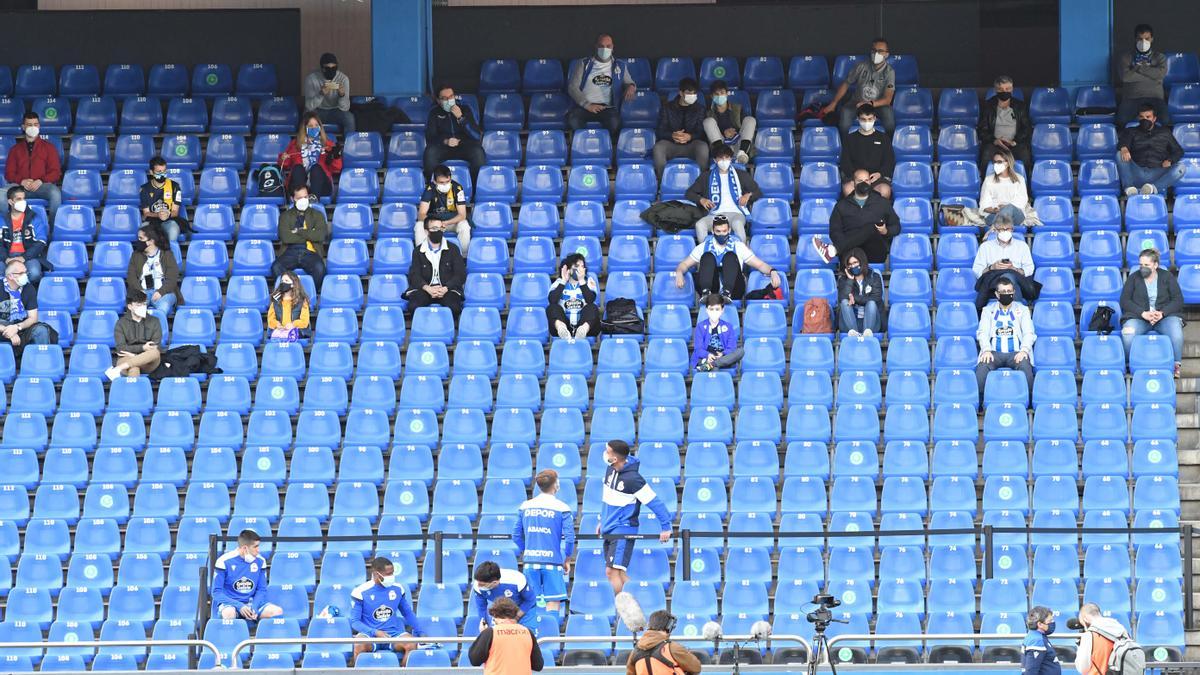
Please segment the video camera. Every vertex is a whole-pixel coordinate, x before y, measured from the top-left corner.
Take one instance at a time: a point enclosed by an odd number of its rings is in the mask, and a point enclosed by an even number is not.
[[[817,605],[817,609],[806,614],[806,620],[814,625],[814,631],[819,633],[824,631],[832,622],[844,622],[834,618],[831,609],[842,605],[841,601],[831,594],[823,593],[818,593],[810,603]]]

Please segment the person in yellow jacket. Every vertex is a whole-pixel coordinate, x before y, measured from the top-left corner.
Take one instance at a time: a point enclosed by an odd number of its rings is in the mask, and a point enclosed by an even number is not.
[[[685,646],[670,641],[670,634],[677,622],[676,617],[663,609],[651,613],[647,623],[647,629],[636,643],[636,649],[631,652],[626,667],[626,675],[693,675],[701,672],[701,664],[698,658]]]
[[[298,277],[293,271],[287,271],[281,276],[275,289],[271,294],[267,317],[267,325],[273,340],[293,340],[306,332],[310,326],[310,302]]]
[[[471,665],[476,667],[483,665],[483,675],[530,675],[532,671],[541,671],[544,666],[543,656],[532,631],[518,622],[520,610],[516,603],[503,596],[492,603],[487,611],[493,620],[493,625],[482,630],[468,650],[468,655]]]

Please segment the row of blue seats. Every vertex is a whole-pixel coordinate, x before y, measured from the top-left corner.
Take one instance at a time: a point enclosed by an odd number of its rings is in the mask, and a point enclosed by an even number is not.
[[[252,133],[294,133],[299,123],[299,109],[294,99],[274,96],[262,99],[255,107],[255,98],[248,95],[220,95],[212,99],[180,97],[164,100],[157,97],[132,96],[121,99],[111,96],[92,96],[79,99],[72,110],[72,101],[54,96],[34,98],[27,100],[0,97],[0,133],[21,135],[24,114],[28,111],[38,114],[42,133],[85,135],[138,134],[153,135],[162,133],[231,134],[246,135]],[[337,131],[340,127],[330,126],[329,131]]]
[[[161,63],[151,65],[148,75],[141,64],[110,64],[104,70],[103,81],[98,66],[90,64],[67,64],[56,70],[52,64],[30,64],[17,66],[15,76],[8,66],[0,66],[0,95],[24,97],[50,96],[59,95],[72,98],[88,97],[100,94],[123,96],[142,95],[182,96],[190,92],[196,96],[224,96],[234,93],[257,96],[268,96],[274,93],[278,84],[275,63],[246,63],[237,67],[235,84],[234,69],[228,64],[195,64],[190,73],[186,65],[175,63]]]

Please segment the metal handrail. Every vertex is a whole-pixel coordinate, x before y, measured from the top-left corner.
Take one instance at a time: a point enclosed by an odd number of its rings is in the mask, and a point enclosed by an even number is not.
[[[715,640],[698,636],[682,636],[672,635],[669,639],[673,642],[731,642],[736,643],[759,642],[788,642],[801,644],[811,653],[811,644],[806,638],[796,635],[782,634],[776,635],[772,634],[765,638],[759,639],[752,635],[725,635]],[[577,643],[592,642],[617,642],[633,636],[558,636],[539,638],[537,644]]]
[[[1019,642],[1023,640],[1024,636],[1018,633],[945,633],[940,634],[842,634],[828,638],[824,652],[825,662],[829,663],[829,655],[833,653],[834,648],[837,643],[854,641],[865,642],[912,640],[918,640],[924,643],[933,640],[1007,641]],[[1055,633],[1048,637],[1058,639],[1076,641],[1080,639],[1083,633],[1075,632],[1068,633]]]
[[[221,663],[221,655],[219,649],[213,642],[202,639],[145,639],[141,640],[101,640],[69,642],[65,641],[27,641],[15,642],[5,641],[3,645],[5,649],[61,649],[96,648],[120,646],[152,647],[161,646],[177,646],[198,647],[206,649],[212,652],[215,658],[214,667],[219,667]]]

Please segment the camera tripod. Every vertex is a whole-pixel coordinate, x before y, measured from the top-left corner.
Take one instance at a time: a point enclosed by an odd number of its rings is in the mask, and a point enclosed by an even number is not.
[[[836,668],[833,657],[829,652],[825,630],[828,624],[816,623],[814,627],[813,639],[808,661],[808,666],[807,671],[808,675],[816,675],[819,671],[822,654],[824,654],[829,664],[832,675],[836,675]]]

